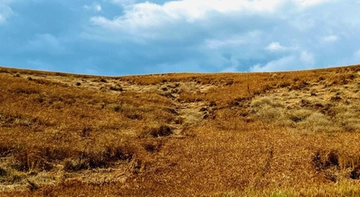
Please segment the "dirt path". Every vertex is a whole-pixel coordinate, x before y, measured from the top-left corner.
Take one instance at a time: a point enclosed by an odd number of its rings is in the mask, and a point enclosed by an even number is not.
[[[23,74],[18,77],[29,79],[29,80],[48,81],[74,87],[90,89],[100,91],[109,94],[117,95],[124,92],[145,93],[155,93],[164,96],[171,100],[176,107],[175,111],[176,117],[182,123],[180,124],[173,123],[169,125],[173,130],[175,137],[181,137],[181,134],[184,129],[193,125],[199,124],[202,120],[207,118],[212,113],[211,108],[201,101],[188,102],[180,101],[179,100],[181,93],[206,93],[216,86],[210,85],[205,85],[190,81],[186,82],[165,82],[155,85],[139,85],[128,81],[124,81],[120,79],[113,79],[94,77],[85,78],[70,76],[63,77],[65,76],[29,75]]]

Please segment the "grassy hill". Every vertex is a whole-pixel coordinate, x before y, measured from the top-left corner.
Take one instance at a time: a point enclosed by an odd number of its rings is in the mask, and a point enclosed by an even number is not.
[[[267,73],[171,74],[119,77],[105,77],[13,69],[0,67],[0,196],[198,196],[360,196],[360,65],[353,66],[306,71]]]

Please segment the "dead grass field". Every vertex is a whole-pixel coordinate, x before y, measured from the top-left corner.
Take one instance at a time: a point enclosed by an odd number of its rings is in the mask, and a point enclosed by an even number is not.
[[[104,77],[14,69],[0,67],[0,196],[7,196],[360,196],[360,65],[344,67],[304,71],[270,73],[170,74],[118,77]]]

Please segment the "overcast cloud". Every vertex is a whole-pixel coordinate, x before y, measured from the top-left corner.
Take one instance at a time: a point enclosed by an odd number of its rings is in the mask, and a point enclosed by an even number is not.
[[[278,71],[306,69],[355,64],[360,64],[360,21],[358,16],[360,12],[360,0],[195,0],[179,0],[175,1],[157,0],[148,1],[136,0],[104,0],[92,1],[82,0],[72,1],[54,0],[50,1],[44,0],[0,0],[0,65],[23,68],[105,75],[122,75],[173,72],[223,72]]]

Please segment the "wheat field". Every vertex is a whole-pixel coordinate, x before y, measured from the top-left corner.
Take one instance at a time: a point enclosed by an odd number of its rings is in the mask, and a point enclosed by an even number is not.
[[[15,69],[0,66],[0,196],[360,196],[360,65],[343,67],[289,72],[255,73],[231,73],[203,74],[187,73],[116,77],[109,77]]]

